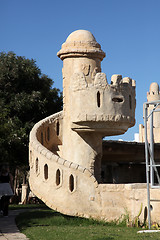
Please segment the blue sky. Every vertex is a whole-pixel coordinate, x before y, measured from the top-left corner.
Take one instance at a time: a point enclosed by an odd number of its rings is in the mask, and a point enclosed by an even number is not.
[[[111,75],[116,74],[120,74],[124,77],[128,76],[136,80],[136,97],[137,101],[136,114],[136,126],[128,130],[126,134],[116,137],[116,139],[130,140],[134,140],[134,133],[138,132],[139,124],[143,122],[143,104],[146,100],[146,95],[152,82],[160,82],[160,0],[84,0],[79,1],[73,0],[64,1],[60,0],[0,0],[0,51],[13,51],[18,55],[35,59],[42,72],[50,77],[55,81],[54,86],[62,90],[62,61],[56,55],[60,49],[62,44],[71,32],[80,29],[90,30],[106,53],[106,57],[102,62],[102,72],[106,73],[109,84]]]

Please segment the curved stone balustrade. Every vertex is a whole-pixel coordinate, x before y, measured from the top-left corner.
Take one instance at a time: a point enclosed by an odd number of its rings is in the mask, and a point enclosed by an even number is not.
[[[50,150],[43,145],[47,145],[44,139],[42,142],[41,135],[45,136],[46,130],[49,127],[56,127],[56,121],[62,121],[62,111],[49,117],[37,123],[32,130],[30,134],[30,186],[32,191],[50,207],[59,211],[66,214],[72,215],[97,217],[98,213],[95,209],[94,205],[100,205],[100,200],[98,188],[98,184],[95,178],[88,169],[84,168],[84,167],[62,158],[56,153]],[[51,137],[53,142],[54,136],[57,140],[56,129],[54,129],[55,135]],[[56,148],[56,144],[53,146],[48,143],[48,147],[54,149]],[[57,146],[61,142],[59,139],[57,142]],[[87,191],[84,190],[87,182]],[[82,192],[83,194],[83,198],[81,198]]]
[[[55,123],[59,120],[62,124],[63,114],[64,113],[60,112],[49,117],[41,121],[35,125],[30,134],[30,186],[32,191],[47,205],[51,208],[65,214],[72,215],[72,216],[91,217],[97,219],[102,219],[108,221],[118,219],[126,213],[126,209],[131,214],[130,217],[134,218],[139,211],[142,202],[144,207],[147,205],[147,197],[146,184],[99,184],[89,170],[77,164],[62,158],[45,147],[44,147],[40,141],[41,131],[45,136],[45,130],[50,126],[56,126]],[[157,189],[151,190],[152,196],[156,199],[159,192]],[[155,220],[159,221],[158,217],[159,210],[158,205],[155,204],[156,212]],[[143,221],[143,216],[140,216],[141,220]],[[55,138],[57,139],[56,133]]]

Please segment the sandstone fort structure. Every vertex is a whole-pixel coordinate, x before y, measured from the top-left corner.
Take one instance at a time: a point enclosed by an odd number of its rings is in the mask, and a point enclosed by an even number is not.
[[[105,56],[100,45],[89,31],[83,30],[79,30],[70,34],[66,41],[57,55],[63,62],[63,111],[52,115],[38,122],[33,128],[30,134],[30,155],[29,159],[30,167],[30,186],[32,191],[50,207],[62,213],[74,216],[89,217],[97,219],[103,219],[109,221],[119,218],[128,211],[132,219],[137,215],[142,204],[143,204],[143,212],[147,205],[146,188],[146,184],[140,180],[138,184],[136,181],[128,182],[124,180],[126,172],[123,163],[123,170],[117,167],[120,161],[119,159],[115,160],[115,156],[114,145],[106,145],[112,143],[103,143],[102,137],[122,134],[135,124],[135,108],[136,104],[135,95],[135,81],[128,77],[123,77],[120,75],[113,75],[109,84],[104,73],[101,72],[101,62]],[[160,221],[160,211],[159,204],[155,201],[153,204],[153,216],[155,221]],[[156,199],[159,193],[157,189],[152,189],[151,196]],[[159,93],[155,84],[152,87],[156,93],[154,96]],[[120,170],[120,175],[112,170],[114,169]],[[127,164],[135,159],[124,160]],[[112,153],[112,154],[109,159],[106,155]],[[121,149],[117,145],[117,152]],[[151,89],[149,95],[153,95]],[[109,149],[106,154],[107,147]]]

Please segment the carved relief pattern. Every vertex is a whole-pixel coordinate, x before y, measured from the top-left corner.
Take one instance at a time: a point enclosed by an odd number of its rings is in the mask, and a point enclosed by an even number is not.
[[[105,87],[107,84],[106,74],[104,73],[97,73],[95,77],[94,83],[95,87]]]
[[[75,91],[79,90],[84,89],[88,86],[87,85],[86,79],[84,73],[80,72],[78,73],[74,73],[72,76],[72,82],[71,80],[72,84],[72,89]]]
[[[90,72],[90,65],[88,64],[82,64],[82,71],[86,77],[87,76],[88,76]]]
[[[95,67],[92,73],[92,79],[94,79],[97,73],[101,72],[101,69],[99,67]]]

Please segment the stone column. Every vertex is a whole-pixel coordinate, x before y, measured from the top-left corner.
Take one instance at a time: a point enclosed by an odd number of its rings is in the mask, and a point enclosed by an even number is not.
[[[22,184],[22,188],[21,201],[22,204],[26,204],[27,202],[28,188],[28,184]]]

